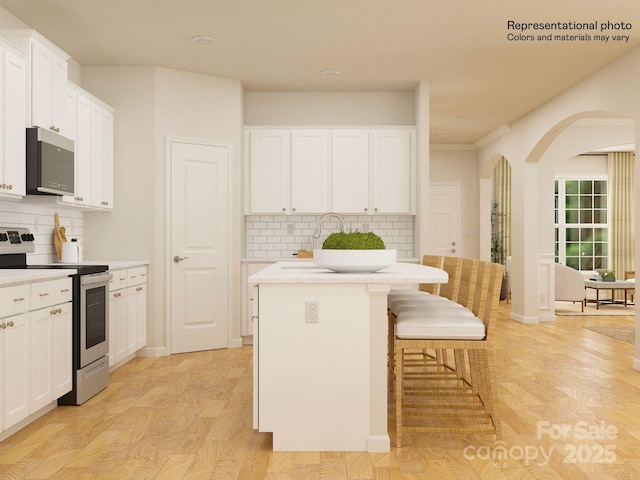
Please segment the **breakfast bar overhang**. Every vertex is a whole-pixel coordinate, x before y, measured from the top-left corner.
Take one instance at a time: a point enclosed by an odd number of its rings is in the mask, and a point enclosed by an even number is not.
[[[398,263],[374,273],[337,273],[318,267],[312,262],[279,262],[249,277],[249,283],[256,285],[254,293],[254,429],[273,433],[273,451],[356,451],[385,452],[391,450],[387,427],[387,296],[392,286],[407,286],[423,283],[446,283],[448,278],[444,270],[416,264]]]

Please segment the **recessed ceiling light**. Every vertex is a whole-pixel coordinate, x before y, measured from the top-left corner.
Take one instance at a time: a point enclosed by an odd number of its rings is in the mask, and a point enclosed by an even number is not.
[[[458,115],[455,117],[461,120],[467,120],[472,118],[472,116],[470,115],[466,115],[462,114],[464,115]]]
[[[436,135],[436,136],[442,138],[449,137],[449,134],[447,133],[439,133],[437,134]]]
[[[215,38],[211,36],[205,35],[199,35],[191,37],[194,43],[209,44],[213,43],[215,40]]]
[[[324,70],[319,73],[324,76],[338,76],[342,73],[338,70]]]

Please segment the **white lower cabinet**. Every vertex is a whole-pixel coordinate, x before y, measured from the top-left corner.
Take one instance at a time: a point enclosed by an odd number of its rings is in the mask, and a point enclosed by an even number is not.
[[[248,277],[273,264],[273,262],[256,262],[252,263],[242,263],[242,337],[250,337],[254,335],[253,314],[254,306],[257,302],[257,298],[255,298],[254,285],[252,284],[248,284]]]
[[[58,306],[58,311],[52,315],[53,360],[53,395],[56,399],[71,391],[73,380],[72,350],[73,346],[72,317],[72,303],[68,303]]]
[[[113,367],[133,355],[147,344],[147,322],[146,267],[136,267],[128,269],[112,270],[113,277],[110,284],[109,311],[110,344],[109,349],[109,366]]]
[[[66,278],[0,288],[0,311],[3,316],[0,320],[0,392],[0,424],[3,430],[7,430],[47,406],[72,389],[72,335],[71,278]]]
[[[147,290],[146,285],[140,285],[133,287],[129,287],[129,293],[127,302],[128,306],[128,315],[132,318],[136,318],[137,330],[137,349],[145,347],[147,343]]]
[[[2,426],[5,431],[29,415],[29,391],[30,387],[29,368],[29,354],[30,350],[29,333],[29,313],[15,316],[0,320],[0,328],[2,328],[2,369],[3,410]]]
[[[49,309],[41,309],[30,313],[30,320],[31,325],[30,346],[31,379],[30,392],[30,413],[33,413],[47,405],[53,400],[52,369],[52,365],[53,345],[51,341],[52,325],[52,314]]]
[[[65,303],[34,311],[30,313],[31,382],[30,401],[30,413],[34,413],[68,392],[72,390],[72,313],[71,302]]]

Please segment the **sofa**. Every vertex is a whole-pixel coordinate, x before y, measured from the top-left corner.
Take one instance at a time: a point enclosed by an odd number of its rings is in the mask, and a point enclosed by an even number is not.
[[[584,276],[582,272],[566,266],[555,263],[555,301],[561,301],[580,302],[584,313],[585,295],[585,291]]]

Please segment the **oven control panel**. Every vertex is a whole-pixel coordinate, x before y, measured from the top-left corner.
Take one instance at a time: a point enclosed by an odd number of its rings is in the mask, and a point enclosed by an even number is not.
[[[0,254],[27,253],[34,253],[34,235],[29,232],[28,228],[4,227],[0,226]]]

